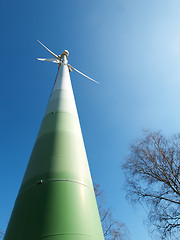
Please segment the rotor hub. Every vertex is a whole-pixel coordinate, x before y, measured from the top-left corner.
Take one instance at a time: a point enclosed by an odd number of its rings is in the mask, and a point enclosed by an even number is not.
[[[61,58],[62,57],[65,55],[68,60],[69,53],[68,50],[63,50],[65,51],[61,54]]]

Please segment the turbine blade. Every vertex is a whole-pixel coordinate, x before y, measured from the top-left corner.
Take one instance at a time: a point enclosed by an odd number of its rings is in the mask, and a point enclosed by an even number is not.
[[[49,49],[43,44],[38,40],[37,40],[47,51],[51,53],[54,57],[58,59],[58,56]]]
[[[78,70],[70,65],[68,66],[80,74],[84,76],[94,82],[98,84],[100,84],[100,83],[89,77]]]
[[[37,58],[37,60],[51,62],[56,63],[60,63],[60,61],[59,60],[54,58],[50,59],[42,58]]]

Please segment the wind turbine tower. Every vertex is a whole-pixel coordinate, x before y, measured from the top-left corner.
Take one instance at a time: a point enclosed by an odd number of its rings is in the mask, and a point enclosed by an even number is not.
[[[47,49],[55,58],[49,59],[37,59],[43,61],[50,61],[58,64],[58,71],[43,120],[34,146],[29,161],[8,225],[4,238],[4,240],[102,240],[104,239],[95,196],[90,172],[85,149],[71,83],[69,71],[73,69],[93,81],[95,81],[68,64],[68,51],[66,50],[60,55],[56,55],[39,41],[39,43]]]

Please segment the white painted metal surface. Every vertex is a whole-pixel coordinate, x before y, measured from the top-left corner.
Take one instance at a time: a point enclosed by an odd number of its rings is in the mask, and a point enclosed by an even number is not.
[[[74,115],[74,117],[78,118],[78,116],[74,98],[74,96],[71,83],[67,62],[68,64],[67,59],[65,55],[63,57],[63,61],[60,67],[59,67],[57,76],[55,82],[48,104],[45,114],[45,116],[46,116],[55,112],[64,112],[69,113]]]

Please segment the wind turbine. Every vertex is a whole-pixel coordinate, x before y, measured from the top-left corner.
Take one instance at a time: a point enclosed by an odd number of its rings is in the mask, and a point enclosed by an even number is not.
[[[84,144],[73,92],[70,77],[69,71],[73,69],[94,82],[98,83],[68,64],[68,51],[66,50],[60,55],[56,55],[39,41],[54,57],[53,59],[37,59],[39,60],[57,63],[59,67],[55,81],[47,106],[31,156],[12,212],[4,238],[4,240],[103,240],[104,238],[98,210]]]
[[[67,50],[63,50],[65,51],[60,55],[57,55],[54,53],[43,44],[38,40],[37,40],[46,50],[52,54],[55,58],[48,59],[46,58],[37,58],[37,60],[50,62],[57,63],[58,63],[59,68],[60,67],[63,61],[63,56],[66,56],[67,60],[68,58],[69,52]],[[91,78],[86,75],[75,68],[69,64],[67,64],[69,68],[70,71],[72,71],[72,68],[74,70],[85,77],[98,84],[100,83]]]

